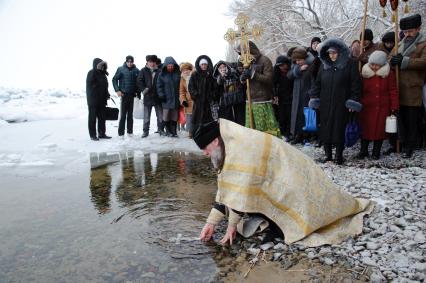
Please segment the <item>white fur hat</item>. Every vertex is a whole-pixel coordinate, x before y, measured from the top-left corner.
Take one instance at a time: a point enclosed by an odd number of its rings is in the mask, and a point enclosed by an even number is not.
[[[375,64],[382,66],[384,66],[387,62],[387,55],[385,52],[380,50],[376,50],[369,56],[368,63]]]

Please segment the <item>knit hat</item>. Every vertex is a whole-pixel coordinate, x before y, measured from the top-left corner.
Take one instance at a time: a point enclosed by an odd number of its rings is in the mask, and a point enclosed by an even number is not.
[[[384,66],[387,62],[387,55],[384,51],[378,50],[376,50],[369,56],[368,63],[372,64],[376,64],[382,66]]]
[[[296,47],[293,51],[291,57],[293,61],[297,60],[298,59],[306,59],[308,56],[306,49],[302,47]]]
[[[328,53],[331,52],[338,53],[338,49],[335,47],[329,47],[326,52]]]
[[[193,136],[193,138],[195,142],[200,149],[204,149],[205,148],[216,138],[220,136],[220,131],[218,122],[214,121],[207,123],[200,126],[195,132]]]
[[[395,42],[395,32],[388,32],[384,34],[382,38],[382,41],[383,43],[388,42]]]
[[[203,64],[207,64],[208,66],[208,61],[204,58],[200,60],[199,65],[200,66]]]
[[[373,37],[373,33],[371,29],[365,29],[364,40],[365,40],[373,41],[374,35]],[[360,39],[362,39],[362,32],[360,35]]]
[[[277,57],[276,62],[276,66],[279,66],[285,64],[291,65],[291,61],[290,60],[287,56],[283,55],[281,55]]]
[[[422,22],[421,20],[421,16],[418,14],[414,14],[416,15],[409,16],[401,19],[400,22],[400,29],[403,30],[415,29],[421,26]]]
[[[313,43],[316,42],[321,43],[321,39],[318,37],[313,37],[311,41],[311,47]]]
[[[158,61],[157,60],[157,56],[155,55],[147,55],[146,57],[146,61],[149,62],[149,61],[154,62]]]
[[[130,61],[133,62],[134,62],[134,57],[130,55],[126,56],[126,62]]]

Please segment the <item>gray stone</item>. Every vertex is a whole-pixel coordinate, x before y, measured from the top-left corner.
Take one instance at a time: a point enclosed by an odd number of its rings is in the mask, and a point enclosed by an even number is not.
[[[414,239],[414,241],[418,243],[424,243],[426,240],[424,234],[420,231],[419,231],[415,234]]]
[[[385,278],[379,270],[375,269],[370,276],[370,282],[374,283],[378,283],[387,282],[386,278]]]
[[[366,247],[368,248],[366,249],[373,250],[377,250],[379,248],[379,244],[378,244],[374,242],[368,242]]]
[[[265,251],[270,249],[270,248],[274,247],[274,243],[273,242],[270,242],[266,243],[260,246],[261,249]]]
[[[314,259],[316,256],[314,252],[309,252],[307,255],[308,258],[310,259]]]
[[[260,251],[260,249],[258,248],[250,248],[246,251],[250,254],[253,255],[257,255]]]
[[[280,259],[282,255],[282,253],[274,253],[273,256],[273,261],[276,261]]]
[[[418,271],[421,272],[426,272],[426,263],[425,263],[418,262],[414,264],[414,268]]]
[[[323,262],[328,265],[333,265],[335,262],[333,259],[326,257],[324,259],[323,257]]]
[[[375,266],[377,265],[375,261],[374,261],[369,257],[363,257],[362,259],[362,263],[369,266]]]
[[[282,243],[277,243],[279,244],[275,245],[273,249],[276,250],[284,250],[286,249],[286,245],[285,245]]]

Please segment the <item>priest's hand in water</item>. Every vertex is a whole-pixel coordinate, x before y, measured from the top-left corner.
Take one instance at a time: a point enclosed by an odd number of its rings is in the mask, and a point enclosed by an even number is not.
[[[206,223],[202,230],[200,234],[200,239],[203,241],[209,241],[214,233],[215,225],[208,223]]]
[[[220,242],[220,244],[225,245],[229,240],[230,245],[232,245],[233,241],[234,240],[236,236],[237,228],[236,226],[228,225],[226,233]]]

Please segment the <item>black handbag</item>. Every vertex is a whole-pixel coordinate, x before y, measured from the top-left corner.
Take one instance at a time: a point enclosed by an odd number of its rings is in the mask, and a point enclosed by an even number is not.
[[[119,109],[118,108],[110,107],[106,107],[105,110],[105,120],[118,120],[119,113]],[[115,105],[115,101],[111,98],[111,99]]]

